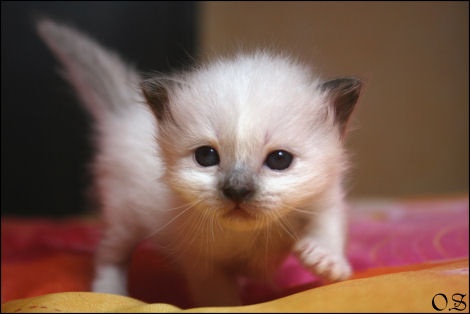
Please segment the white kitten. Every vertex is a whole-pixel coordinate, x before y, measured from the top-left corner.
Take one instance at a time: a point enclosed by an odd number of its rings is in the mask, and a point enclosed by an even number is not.
[[[96,255],[96,273],[92,291],[126,294],[126,264],[134,248],[142,239],[150,237],[181,266],[195,301],[199,305],[227,305],[239,303],[235,275],[270,277],[289,252],[294,251],[306,267],[328,280],[342,280],[350,275],[351,269],[344,255],[345,239],[345,207],[341,183],[346,164],[343,141],[347,121],[359,96],[361,84],[358,80],[350,78],[322,82],[310,74],[306,67],[287,58],[263,52],[238,55],[231,59],[222,59],[197,67],[191,72],[143,80],[134,69],[125,64],[114,54],[73,29],[47,20],[38,22],[39,33],[63,64],[66,77],[75,88],[96,121],[98,151],[94,164],[95,182],[100,194],[106,230]]]

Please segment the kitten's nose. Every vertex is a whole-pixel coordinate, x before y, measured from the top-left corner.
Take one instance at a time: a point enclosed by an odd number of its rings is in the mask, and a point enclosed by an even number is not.
[[[253,194],[253,189],[247,188],[242,188],[224,187],[222,191],[225,196],[229,199],[237,203],[241,202],[241,201],[249,199]]]
[[[224,179],[221,183],[220,189],[223,194],[226,198],[231,200],[235,202],[235,203],[239,203],[252,197],[255,193],[255,188],[254,179],[251,172],[249,168],[243,165],[239,165],[227,173]]]

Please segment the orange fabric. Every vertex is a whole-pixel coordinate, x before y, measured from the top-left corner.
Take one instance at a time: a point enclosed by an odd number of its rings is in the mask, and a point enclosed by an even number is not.
[[[7,265],[2,264],[1,268],[2,284],[1,290],[2,296],[2,300],[11,300],[20,298],[31,297],[59,291],[87,291],[92,274],[92,260],[87,256],[82,256],[74,254],[62,253],[28,262],[24,262]]]

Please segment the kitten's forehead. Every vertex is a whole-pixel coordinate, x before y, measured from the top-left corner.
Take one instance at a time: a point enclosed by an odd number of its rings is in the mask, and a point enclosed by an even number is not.
[[[187,83],[180,91],[177,98],[177,114],[181,115],[187,126],[198,130],[202,136],[212,137],[216,140],[240,155],[247,155],[250,151],[266,145],[277,146],[289,141],[301,140],[306,134],[315,117],[323,106],[318,87],[319,82],[311,77],[308,70],[288,59],[261,54],[240,57],[225,61],[219,61],[202,68],[189,77]]]
[[[259,53],[254,55],[241,55],[233,59],[221,60],[202,68],[191,77],[190,84],[196,86],[198,91],[202,90],[222,107],[231,107],[240,112],[259,109],[265,111],[275,110],[279,107],[289,106],[296,102],[295,99],[315,92],[315,82],[310,75],[310,71],[304,67],[286,58]]]

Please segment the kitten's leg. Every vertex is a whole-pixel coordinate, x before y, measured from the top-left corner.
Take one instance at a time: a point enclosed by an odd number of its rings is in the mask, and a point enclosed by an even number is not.
[[[329,281],[335,281],[347,279],[351,274],[352,270],[345,256],[346,225],[345,212],[345,206],[341,200],[334,204],[315,213],[313,216],[306,233],[295,245],[294,250],[302,263],[314,273]]]
[[[140,238],[129,230],[122,226],[111,226],[106,229],[95,255],[95,276],[92,285],[92,291],[97,292],[124,295],[127,295],[127,270],[128,262],[132,253]]]
[[[216,270],[206,273],[192,267],[185,270],[189,291],[196,306],[233,306],[240,305],[241,303],[237,287],[236,280],[224,272],[219,270]]]

